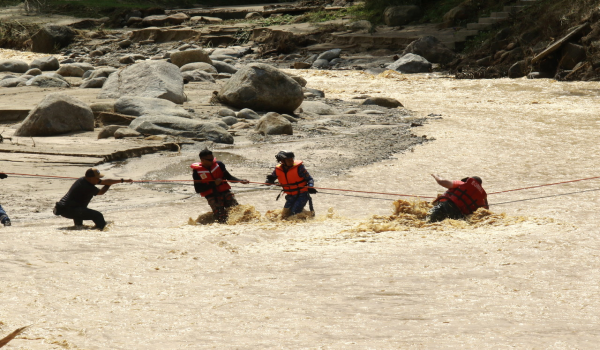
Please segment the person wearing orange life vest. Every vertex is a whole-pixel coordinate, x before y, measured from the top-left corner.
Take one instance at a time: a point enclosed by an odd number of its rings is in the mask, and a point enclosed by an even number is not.
[[[272,174],[267,176],[266,184],[273,184],[277,179],[282,187],[282,191],[286,193],[284,207],[282,215],[285,218],[289,216],[301,213],[308,201],[310,210],[314,214],[314,209],[312,205],[312,200],[309,194],[314,194],[318,192],[314,187],[314,181],[304,166],[302,161],[296,160],[293,152],[284,151],[280,151],[275,158],[279,162]]]
[[[230,191],[231,187],[227,181],[234,181],[246,184],[250,182],[247,180],[242,180],[235,177],[230,174],[223,163],[217,160],[213,155],[212,151],[205,149],[199,153],[200,163],[195,163],[190,166],[193,170],[193,175],[195,191],[207,200],[213,212],[215,219],[222,224],[227,222],[229,208],[239,205],[233,193]]]
[[[487,194],[482,187],[482,181],[480,177],[476,176],[465,178],[459,181],[452,181],[443,179],[433,174],[432,175],[438,184],[448,189],[445,193],[434,201],[435,206],[430,211],[427,217],[427,222],[437,222],[448,218],[453,219],[464,219],[466,215],[471,214],[481,207],[488,209]]]

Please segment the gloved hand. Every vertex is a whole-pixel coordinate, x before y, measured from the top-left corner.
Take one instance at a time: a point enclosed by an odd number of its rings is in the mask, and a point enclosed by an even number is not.
[[[8,177],[6,174],[2,173],[0,173],[0,179],[4,179]]]
[[[308,188],[308,193],[311,194],[316,194],[317,192],[317,190],[315,188],[311,187]]]

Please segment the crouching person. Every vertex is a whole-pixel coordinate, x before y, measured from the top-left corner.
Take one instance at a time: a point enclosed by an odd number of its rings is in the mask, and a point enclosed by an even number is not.
[[[234,181],[246,184],[250,181],[236,178],[230,174],[223,163],[215,158],[211,150],[205,149],[199,153],[200,163],[193,163],[192,166],[195,191],[207,200],[213,212],[215,220],[221,223],[226,223],[228,218],[228,209],[235,206],[239,205],[233,193],[230,191],[231,187],[227,181]]]
[[[131,183],[132,179],[102,179],[104,176],[96,168],[91,168],[86,171],[85,176],[76,180],[67,193],[60,201],[56,203],[54,210],[54,214],[68,218],[73,219],[75,226],[82,226],[84,220],[92,220],[95,225],[95,229],[103,230],[106,225],[103,215],[98,211],[88,208],[88,205],[94,196],[105,194],[109,190],[110,186],[118,183],[122,183],[126,182]],[[95,185],[105,185],[100,189]]]
[[[308,172],[303,164],[301,160],[295,160],[295,156],[293,152],[285,151],[280,151],[275,157],[279,163],[275,168],[271,175],[267,175],[266,184],[274,184],[277,179],[282,187],[282,191],[286,193],[284,208],[281,216],[284,218],[301,213],[308,201],[310,210],[314,215],[314,210],[310,194],[318,193],[314,187],[314,180]]]
[[[482,187],[482,179],[476,176],[465,178],[459,181],[452,181],[443,179],[438,176],[431,174],[438,184],[448,189],[445,193],[434,201],[434,206],[430,211],[427,217],[427,222],[437,222],[448,218],[457,220],[466,218],[465,216],[471,214],[481,207],[488,209],[487,194]]]

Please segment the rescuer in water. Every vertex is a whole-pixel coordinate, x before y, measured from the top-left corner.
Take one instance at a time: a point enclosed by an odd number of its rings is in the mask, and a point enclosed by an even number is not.
[[[448,218],[453,219],[464,219],[466,215],[471,214],[481,207],[488,209],[487,194],[482,187],[482,181],[480,177],[476,176],[465,178],[459,181],[452,181],[443,179],[433,174],[432,175],[438,184],[448,189],[444,194],[436,199],[433,203],[435,205],[430,211],[427,217],[427,222],[437,222]]]
[[[293,152],[285,151],[280,151],[275,157],[279,163],[275,168],[271,175],[267,175],[266,183],[274,184],[277,179],[282,187],[282,191],[286,193],[285,197],[286,201],[282,214],[283,219],[302,212],[308,201],[310,210],[314,215],[314,210],[310,194],[314,194],[318,192],[314,187],[314,181],[304,166],[302,161],[296,160]]]
[[[228,209],[235,206],[239,205],[234,195],[230,190],[231,188],[228,181],[233,181],[248,184],[249,181],[236,178],[229,173],[223,163],[215,158],[211,150],[205,149],[199,153],[200,163],[196,163],[192,164],[195,191],[207,199],[208,203],[212,209],[215,220],[221,223],[226,223],[228,218]]]

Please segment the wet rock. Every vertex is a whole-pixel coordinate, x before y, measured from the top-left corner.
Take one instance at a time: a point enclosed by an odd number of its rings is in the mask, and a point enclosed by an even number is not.
[[[117,100],[114,105],[114,109],[116,113],[134,116],[150,115],[169,116],[173,116],[185,118],[191,118],[190,113],[180,106],[168,100],[158,98],[136,97],[132,97],[122,97]]]
[[[190,82],[210,82],[214,83],[215,79],[211,74],[204,71],[198,70],[193,70],[195,71],[190,71],[182,72],[182,76],[185,81]]]
[[[370,97],[361,103],[361,105],[376,105],[388,108],[392,108],[403,107],[403,105],[397,100],[393,98],[385,97]]]
[[[94,116],[90,107],[74,97],[60,93],[51,93],[46,96],[29,114],[18,129],[15,132],[14,136],[49,136],[76,131],[94,131]]]
[[[218,73],[217,69],[212,65],[208,63],[204,62],[195,62],[193,63],[189,63],[184,65],[180,67],[180,71],[182,72],[199,70],[204,71],[208,73]]]
[[[340,49],[331,49],[320,54],[317,58],[317,60],[323,60],[330,61],[340,56],[342,50]]]
[[[409,5],[407,6],[391,6],[385,9],[383,16],[384,21],[386,25],[391,26],[402,26],[414,21],[418,19],[421,14],[421,9],[417,6]]]
[[[412,54],[410,53],[405,55],[387,67],[389,69],[395,70],[402,73],[421,73],[428,72],[432,69],[432,64],[424,58],[418,55]]]
[[[139,137],[143,135],[140,133],[128,127],[123,127],[125,128],[120,128],[115,131],[114,136],[115,139],[120,139],[130,137]]]
[[[312,65],[311,63],[303,62],[294,62],[292,66],[295,69],[309,69]]]
[[[75,38],[76,32],[72,29],[66,26],[56,25],[46,25],[31,37],[32,42],[32,46],[31,50],[34,52],[45,53],[53,53],[56,49],[60,49],[71,44]]]
[[[559,68],[567,70],[573,70],[578,63],[584,61],[586,58],[586,50],[583,46],[572,43],[566,43],[562,49],[562,57],[559,63]]]
[[[41,75],[42,73],[42,71],[38,68],[32,68],[34,69],[29,69],[26,73],[25,71],[25,75],[29,75],[34,76]]]
[[[273,112],[268,113],[259,120],[254,130],[258,133],[264,135],[293,135],[293,130],[291,122],[277,113]]]
[[[17,60],[9,59],[7,60],[0,60],[0,72],[4,72],[23,73],[27,72],[30,68],[28,64],[25,62]]]
[[[172,63],[180,67],[181,67],[189,63],[200,62],[204,62],[212,65],[212,61],[204,50],[200,49],[189,50],[176,52],[171,53],[170,58]]]
[[[84,80],[80,86],[80,88],[102,88],[106,82],[107,78],[105,77],[98,77],[96,78],[88,79]]]
[[[99,133],[97,137],[99,139],[103,139],[111,137],[113,137],[116,131],[121,128],[126,128],[126,126],[118,125],[108,125],[103,128]]]
[[[223,108],[218,111],[218,114],[223,117],[230,116],[232,116],[235,117],[237,113],[232,110],[227,108]]]
[[[98,119],[102,125],[123,125],[127,126],[137,117],[133,116],[127,115],[117,113],[109,112],[102,112],[98,114]]]
[[[69,83],[61,79],[51,76],[43,75],[39,75],[27,81],[26,84],[27,86],[50,87],[57,87],[66,88],[71,87]]]
[[[408,45],[404,51],[404,54],[411,53],[418,55],[425,58],[430,62],[434,63],[447,64],[454,60],[457,55],[447,47],[437,38],[432,36],[424,36],[414,41]]]
[[[529,68],[529,66],[525,60],[523,60],[515,63],[514,65],[509,68],[508,73],[508,77],[511,78],[520,78],[526,76],[528,72]]]
[[[310,113],[318,115],[336,115],[340,113],[334,108],[322,102],[316,101],[303,101],[300,107],[304,113]]]
[[[183,90],[183,78],[177,66],[163,61],[144,61],[126,67],[122,69],[116,74],[111,74],[102,89],[99,99],[118,98],[122,96],[134,96],[166,99],[176,103],[182,103],[186,101],[186,97]]]
[[[71,64],[66,64],[68,65],[63,65],[58,69],[57,74],[59,74],[65,77],[81,77],[84,75],[85,71],[81,68],[75,65]]]
[[[324,59],[318,59],[313,62],[312,67],[320,69],[329,68],[329,61],[328,61]]]
[[[56,57],[52,56],[46,56],[48,57],[39,58],[34,60],[30,65],[31,68],[37,68],[43,71],[54,71],[59,69],[60,65]]]
[[[238,69],[234,67],[234,66],[227,63],[220,61],[214,60],[213,59],[212,64],[216,69],[218,73],[226,73],[233,74],[237,73]]]
[[[258,63],[251,63],[241,69],[228,80],[219,92],[218,97],[222,102],[240,108],[249,108],[259,110],[268,110],[280,112],[293,112],[302,102],[304,97],[301,86],[286,74],[276,68],[266,64]]]
[[[238,123],[238,119],[236,117],[232,116],[226,116],[221,119],[221,121],[222,121],[228,125],[233,125],[237,123]]]
[[[252,110],[248,108],[245,108],[236,113],[236,117],[238,118],[245,119],[252,119],[256,120],[260,119],[260,115],[259,115],[255,112]]]
[[[198,139],[205,139],[219,143],[233,144],[234,140],[232,136],[226,130],[215,123],[203,122],[196,120],[172,116],[143,116],[135,119],[130,125],[131,128],[143,134],[162,135],[168,135],[191,138]]]

